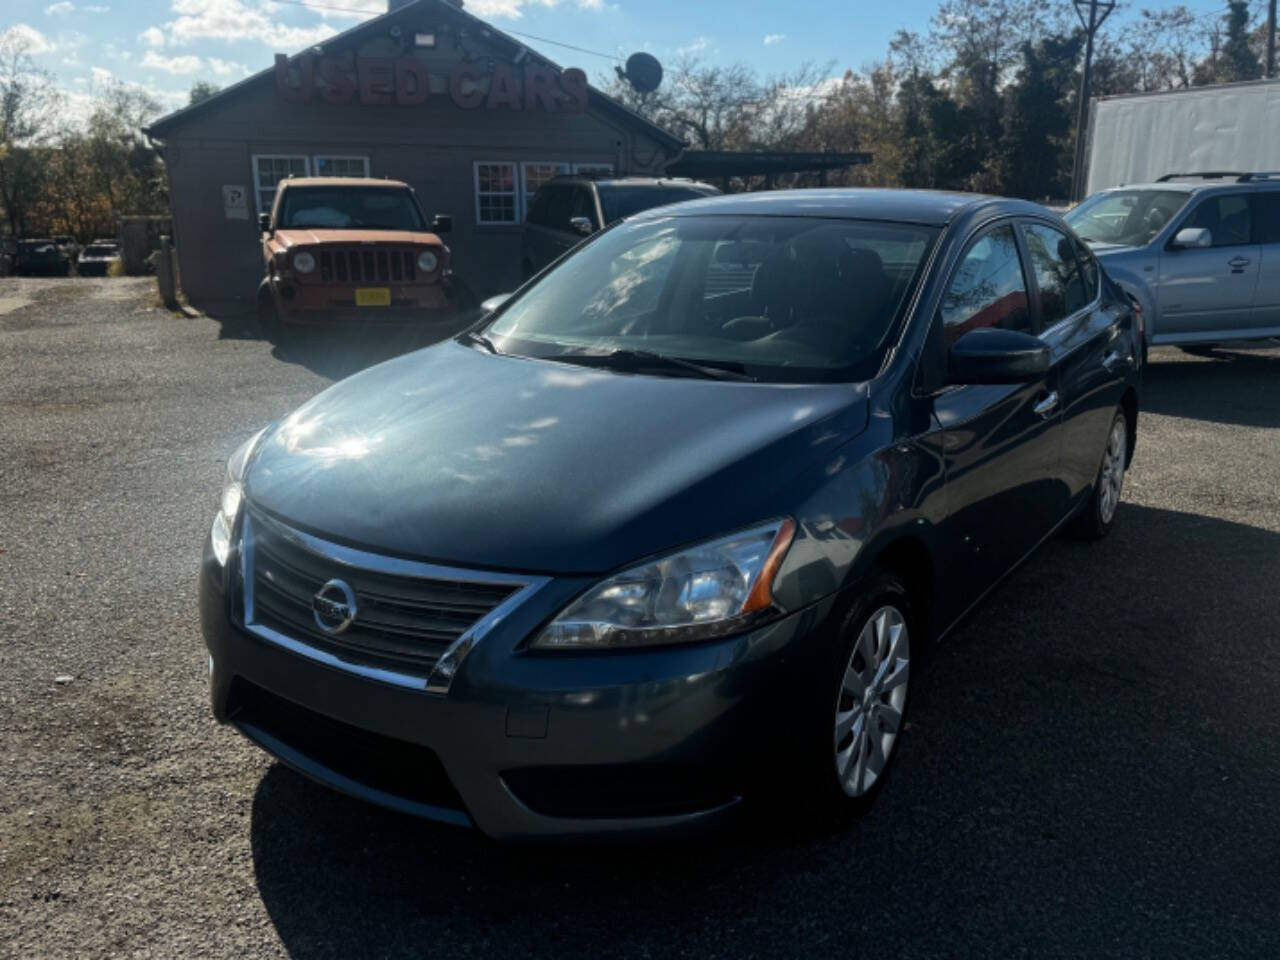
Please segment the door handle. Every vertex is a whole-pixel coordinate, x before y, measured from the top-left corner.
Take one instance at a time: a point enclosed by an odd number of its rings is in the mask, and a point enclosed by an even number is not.
[[[1057,392],[1053,391],[1048,394],[1033,406],[1033,410],[1036,414],[1045,419],[1050,418],[1057,409],[1059,404],[1059,397]]]
[[[1245,257],[1237,256],[1228,261],[1228,265],[1233,269],[1233,272],[1242,272],[1244,267],[1248,266],[1251,262],[1251,260]]]
[[[1104,368],[1110,371],[1120,364],[1122,358],[1119,350],[1112,350],[1105,355],[1101,361]]]

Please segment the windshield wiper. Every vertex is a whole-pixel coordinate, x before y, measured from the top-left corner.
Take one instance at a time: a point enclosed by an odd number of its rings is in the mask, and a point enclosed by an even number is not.
[[[739,368],[689,360],[684,358],[629,348],[620,348],[602,353],[566,353],[546,357],[554,361],[632,371],[653,370],[680,371],[711,379],[757,382],[757,378],[749,375]]]
[[[476,344],[486,349],[491,353],[496,355],[501,353],[494,342],[485,334],[477,331],[465,331],[460,335],[471,343]]]

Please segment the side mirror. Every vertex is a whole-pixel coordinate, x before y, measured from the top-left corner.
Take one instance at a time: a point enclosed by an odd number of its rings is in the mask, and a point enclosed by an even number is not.
[[[483,301],[480,306],[481,314],[487,315],[496,311],[501,307],[511,298],[512,294],[508,292],[498,294]]]
[[[1049,371],[1050,359],[1049,349],[1039,338],[1023,332],[996,328],[979,328],[964,334],[952,346],[948,357],[946,380],[947,384],[1007,384],[1028,382],[1045,375]]]
[[[572,230],[582,236],[590,236],[594,231],[594,226],[589,218],[581,216],[576,216],[571,218],[569,222]]]
[[[1207,248],[1212,246],[1212,235],[1210,230],[1206,228],[1187,227],[1179,230],[1169,245],[1171,249],[1184,249]]]
[[[452,216],[447,214],[436,214],[432,220],[432,232],[439,234],[443,234],[451,232],[453,228],[453,223]]]
[[[270,213],[260,213],[258,216],[258,224],[260,232],[267,233],[271,233],[270,220]]]

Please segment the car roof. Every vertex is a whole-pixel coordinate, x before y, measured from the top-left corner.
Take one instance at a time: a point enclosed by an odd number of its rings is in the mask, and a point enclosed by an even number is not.
[[[404,189],[409,186],[402,181],[377,178],[335,177],[291,177],[279,182],[279,188],[302,187],[351,187],[374,188],[397,188]]]
[[[864,188],[819,188],[734,194],[687,201],[679,205],[678,212],[664,207],[638,214],[632,219],[674,215],[802,216],[841,219],[862,219],[944,226],[963,213],[987,207],[1000,212],[1044,215],[1046,209],[1032,202],[970,193],[919,190]]]

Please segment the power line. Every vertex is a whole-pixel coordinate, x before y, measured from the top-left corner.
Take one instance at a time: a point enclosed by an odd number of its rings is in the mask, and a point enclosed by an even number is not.
[[[617,55],[602,52],[540,36],[516,30],[504,30],[503,32],[559,47],[617,62],[621,62],[625,59]],[[368,16],[377,15],[375,11],[366,9],[310,2],[306,0],[270,0],[272,3],[299,7],[312,10],[361,14]]]

